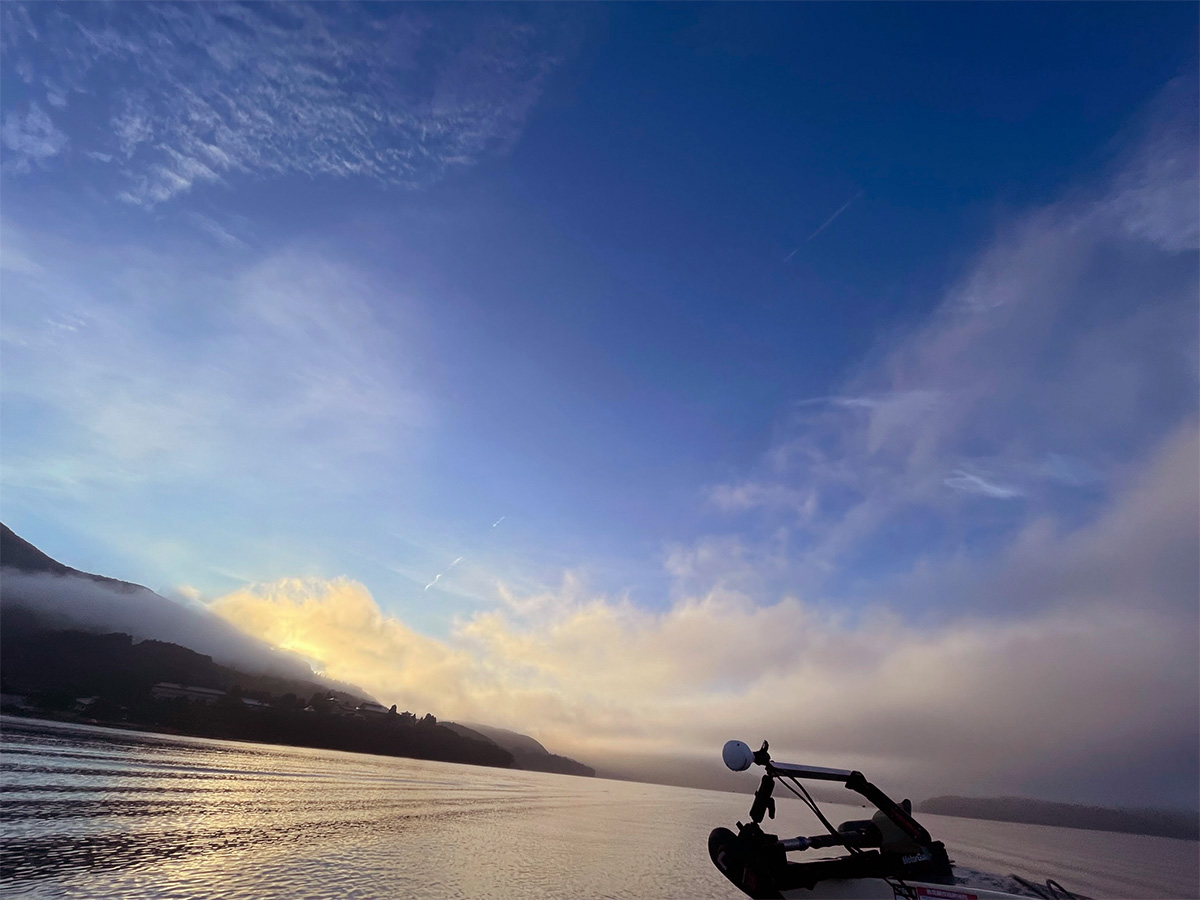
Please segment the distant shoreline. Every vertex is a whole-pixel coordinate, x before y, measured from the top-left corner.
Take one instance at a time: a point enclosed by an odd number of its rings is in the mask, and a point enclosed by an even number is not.
[[[359,750],[352,750],[304,744],[296,744],[246,738],[218,736],[192,733],[164,726],[153,726],[142,723],[91,720],[66,714],[20,712],[9,709],[0,709],[0,719],[16,719],[26,722],[88,727],[168,738],[182,738],[268,747],[285,747],[303,750],[323,750],[336,753],[346,753],[390,759],[404,759],[422,762],[433,762],[467,766],[475,768],[499,768],[508,771],[530,771],[507,766],[400,755]],[[4,733],[0,729],[0,749],[4,746]]]
[[[326,720],[323,724],[330,730],[319,733],[287,726],[295,724],[278,720],[283,716],[294,719],[281,711],[249,712],[235,708],[221,710],[220,720],[201,722],[183,719],[190,727],[182,727],[169,721],[138,721],[105,719],[62,710],[17,708],[0,706],[0,715],[27,721],[98,727],[126,732],[253,744],[358,753],[374,756],[432,761],[516,770],[511,754],[499,747],[461,737],[436,724],[393,727],[382,733],[377,723]],[[293,740],[279,739],[289,733]],[[172,712],[193,712],[184,708]],[[268,717],[277,721],[263,722]],[[4,741],[0,732],[0,747]]]
[[[1038,825],[1076,830],[1121,833],[1195,842],[1200,841],[1200,816],[1193,818],[1186,812],[1150,809],[1123,809],[1050,802],[1025,798],[978,798],[955,796],[939,796],[917,803],[914,809],[919,813],[983,821],[1005,822],[1021,825]],[[454,762],[420,757],[254,739],[250,738],[202,734],[143,723],[90,720],[68,713],[18,711],[7,709],[0,711],[3,717],[52,724],[78,725],[104,728],[125,732],[275,746],[296,747],[300,749],[323,749],[391,758]],[[633,783],[658,784],[669,787],[685,786],[623,778],[606,773],[598,773],[598,778]],[[536,771],[508,766],[509,771]],[[825,801],[845,805],[843,799]],[[456,762],[463,764],[496,767],[485,764]],[[737,791],[717,790],[718,793],[741,793]],[[0,730],[0,746],[4,743]]]
[[[1126,809],[1062,803],[1025,798],[1005,797],[980,798],[956,796],[937,796],[917,804],[916,812],[981,820],[1141,835],[1200,842],[1200,814],[1162,809]]]

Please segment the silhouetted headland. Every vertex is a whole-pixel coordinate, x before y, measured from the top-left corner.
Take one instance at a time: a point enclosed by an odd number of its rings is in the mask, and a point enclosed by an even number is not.
[[[0,710],[9,713],[182,734],[592,776],[594,771],[573,760],[553,755],[530,737],[498,729],[508,740],[497,740],[477,730],[437,722],[436,716],[386,708],[349,685],[339,685],[315,675],[307,665],[239,632],[202,610],[188,609],[135,584],[75,570],[56,561],[0,523]],[[157,630],[180,636],[192,633],[245,665],[229,665],[178,643],[102,627],[109,610],[119,610],[125,620],[152,619]],[[521,748],[519,754],[506,748],[509,743]]]
[[[490,741],[469,738],[437,723],[435,716],[401,712],[346,693],[269,676],[247,675],[217,664],[209,657],[171,643],[152,640],[134,641],[130,634],[40,630],[34,617],[5,612],[0,637],[3,665],[0,669],[4,711],[215,738],[231,739],[504,767],[513,766],[513,755]]]
[[[1024,798],[977,798],[957,796],[939,796],[922,801],[917,807],[919,812],[988,820],[1157,836],[1200,841],[1200,822],[1196,814],[1182,811],[1151,809],[1122,809],[1071,804]]]
[[[542,744],[531,737],[511,730],[472,723],[468,725],[445,723],[450,728],[466,737],[481,738],[493,742],[513,755],[515,766],[520,769],[591,777],[595,775],[594,769],[568,757],[550,753]]]

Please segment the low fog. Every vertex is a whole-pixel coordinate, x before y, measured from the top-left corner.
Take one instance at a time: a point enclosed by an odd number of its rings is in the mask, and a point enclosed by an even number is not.
[[[4,566],[0,571],[0,597],[6,610],[25,609],[50,618],[59,627],[101,632],[125,632],[137,640],[154,639],[174,643],[212,657],[216,662],[250,674],[264,674],[308,680],[325,680],[315,675],[308,664],[293,654],[278,650],[244,633],[207,610],[177,603],[143,587],[114,581],[99,581],[82,574],[31,573]]]

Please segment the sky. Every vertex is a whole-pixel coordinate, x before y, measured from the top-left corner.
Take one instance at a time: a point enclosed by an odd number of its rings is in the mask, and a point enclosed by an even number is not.
[[[0,517],[19,534],[68,565],[143,584],[219,617],[392,704],[526,731],[559,751],[622,774],[681,758],[706,766],[727,738],[770,739],[780,758],[863,770],[902,789],[1196,807],[1200,764],[1200,497],[1196,7],[1184,4],[403,5],[7,4],[0,13]]]

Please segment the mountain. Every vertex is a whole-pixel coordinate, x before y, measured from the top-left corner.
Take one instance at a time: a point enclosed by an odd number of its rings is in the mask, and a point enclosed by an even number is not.
[[[1013,797],[985,798],[953,796],[938,796],[924,801],[917,806],[918,812],[988,820],[1178,838],[1194,841],[1200,839],[1200,823],[1196,813],[1170,810],[1105,808]]]
[[[83,572],[60,563],[14,533],[8,526],[0,524],[0,590],[3,596],[0,617],[21,611],[59,629],[126,633],[139,640],[154,639],[184,646],[213,658],[217,662],[250,674],[263,674],[319,683],[325,687],[363,693],[352,686],[335,684],[319,676],[300,658],[276,649],[241,632],[200,605],[189,606],[168,599],[140,585]]]
[[[265,702],[286,695],[306,699],[314,695],[333,696],[345,705],[356,707],[367,699],[351,692],[333,690],[316,680],[246,672],[216,663],[212,657],[177,644],[149,638],[138,640],[128,633],[62,628],[60,623],[20,606],[11,606],[6,595],[0,610],[0,685],[4,694],[33,697],[48,710],[70,705],[79,695],[100,696],[120,706],[134,705],[151,695],[154,684],[166,682],[252,697]]]
[[[76,682],[98,680],[106,685],[117,668],[143,673],[138,677],[223,689],[235,684],[268,694],[305,696],[334,693],[355,706],[366,699],[364,691],[321,678],[302,660],[257,641],[202,608],[184,606],[134,583],[81,571],[57,561],[0,522],[0,633],[4,645],[2,677],[18,693],[60,684],[74,671]],[[45,661],[37,654],[51,654]]]
[[[503,767],[513,766],[513,755],[481,735],[464,735],[438,724],[435,717],[386,710],[350,686],[333,687],[302,662],[240,632],[207,611],[178,604],[139,585],[87,573],[63,565],[0,524],[0,702],[7,711],[204,736]]]
[[[0,700],[3,710],[54,718],[201,736],[511,768],[513,756],[487,739],[466,737],[438,724],[434,717],[389,711],[344,693],[334,693],[317,685],[237,672],[183,646],[155,640],[134,641],[130,634],[43,630],[35,618],[19,611],[8,616],[0,637]]]
[[[570,758],[550,753],[543,745],[530,736],[506,729],[473,723],[466,725],[455,723],[443,723],[461,735],[486,739],[512,754],[515,766],[521,769],[590,777],[595,777],[595,770]]]
[[[140,585],[81,571],[60,563],[0,523],[0,684],[5,694],[36,697],[44,713],[67,712],[82,695],[102,695],[107,710],[122,710],[125,720],[206,734],[326,747],[340,733],[336,747],[485,764],[593,777],[593,768],[552,753],[528,735],[484,725],[464,726],[392,712],[390,720],[369,713],[366,724],[322,716],[323,743],[314,743],[313,719],[292,721],[297,710],[336,708],[362,719],[355,711],[368,698],[360,689],[321,678],[303,661],[244,634],[200,605],[190,606],[167,599]],[[240,705],[224,705],[220,715],[175,711],[170,717],[152,697],[154,685],[165,681],[245,697],[273,709],[248,718]],[[424,730],[414,731],[404,726],[422,722]]]
[[[27,541],[20,537],[5,524],[0,523],[0,567],[28,573],[37,573],[84,578],[127,593],[145,589],[134,584],[103,576],[82,572],[58,562]]]

